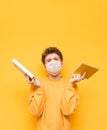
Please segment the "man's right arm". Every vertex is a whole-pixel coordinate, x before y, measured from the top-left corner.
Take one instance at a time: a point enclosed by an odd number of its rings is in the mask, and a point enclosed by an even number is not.
[[[45,96],[43,87],[38,87],[31,85],[31,88],[29,97],[28,101],[29,109],[32,115],[38,118],[40,115],[41,117],[42,112],[43,113],[45,101]]]
[[[45,99],[44,89],[40,81],[34,77],[35,78],[30,79],[29,76],[25,75],[26,80],[30,85],[31,83],[30,92],[30,93],[28,101],[29,108],[32,115],[38,118],[43,112],[44,109]]]

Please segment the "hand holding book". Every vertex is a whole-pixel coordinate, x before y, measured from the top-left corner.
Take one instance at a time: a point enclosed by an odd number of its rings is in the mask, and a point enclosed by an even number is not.
[[[76,74],[72,73],[72,78],[68,81],[71,83],[73,83],[80,82],[82,79],[83,81],[86,74],[86,73],[85,71],[82,75],[80,74]]]
[[[93,66],[85,64],[86,63],[81,63],[74,69],[73,73],[75,74],[79,74],[83,75],[86,71],[85,77],[84,78],[88,79],[89,78],[99,70],[99,69]]]
[[[98,68],[92,66],[82,63],[78,65],[72,73],[72,78],[68,81],[71,83],[75,83],[81,81],[81,80],[90,78],[92,75],[98,71]]]
[[[31,78],[27,75],[26,74],[24,75],[26,79],[26,82],[35,86],[40,87],[42,86],[40,81],[36,78],[35,77]]]
[[[18,61],[16,59],[12,59],[12,62],[18,70],[20,70],[24,75],[26,79],[26,81],[30,84],[34,84],[32,85],[40,87],[41,85],[40,81],[39,80],[35,78],[34,74],[32,73],[24,66]]]

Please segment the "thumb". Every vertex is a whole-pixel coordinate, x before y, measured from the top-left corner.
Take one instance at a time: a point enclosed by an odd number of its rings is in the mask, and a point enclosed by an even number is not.
[[[85,71],[81,77],[81,79],[84,79],[86,74],[86,73]]]
[[[72,77],[74,77],[74,73],[72,71],[71,73]]]

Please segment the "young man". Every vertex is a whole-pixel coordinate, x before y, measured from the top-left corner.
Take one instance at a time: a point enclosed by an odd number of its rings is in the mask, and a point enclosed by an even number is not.
[[[36,78],[30,79],[27,75],[26,77],[26,81],[31,84],[31,89],[29,99],[29,107],[31,114],[37,118],[37,130],[71,130],[70,121],[69,122],[69,117],[76,109],[79,103],[79,96],[77,87],[76,82],[78,82],[84,79],[85,73],[83,75],[77,74],[72,74],[72,78],[69,81],[63,78],[61,74],[61,71],[63,63],[63,56],[60,50],[55,47],[48,47],[50,48],[46,48],[42,54],[42,61],[47,72],[48,76],[40,81]]]

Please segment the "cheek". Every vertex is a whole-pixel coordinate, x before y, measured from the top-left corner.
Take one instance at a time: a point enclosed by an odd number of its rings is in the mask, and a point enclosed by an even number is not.
[[[44,65],[45,67],[48,62],[49,64],[49,61],[47,60],[44,61]]]

